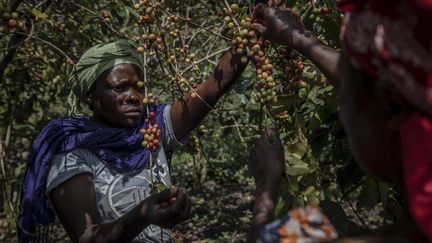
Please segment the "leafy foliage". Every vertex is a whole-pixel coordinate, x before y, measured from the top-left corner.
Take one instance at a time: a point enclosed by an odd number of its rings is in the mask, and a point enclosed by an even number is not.
[[[230,3],[219,1],[164,0],[159,7],[154,7],[155,1],[110,0],[106,1],[65,1],[55,0],[35,1],[1,0],[0,41],[0,130],[2,149],[1,176],[0,216],[10,238],[15,232],[15,214],[18,206],[22,171],[32,142],[44,125],[51,119],[67,115],[67,98],[69,91],[65,81],[73,64],[85,50],[95,44],[125,38],[135,42],[137,48],[144,48],[143,60],[146,64],[146,82],[161,103],[172,101],[193,90],[212,71],[219,57],[227,48],[233,35],[223,18]],[[365,229],[369,223],[355,216],[376,207],[382,208],[383,219],[378,221],[382,224],[398,221],[405,217],[400,198],[395,190],[387,185],[365,176],[355,164],[347,146],[347,140],[338,119],[337,96],[325,78],[315,66],[296,52],[267,44],[266,57],[275,65],[274,74],[279,83],[277,87],[279,101],[270,107],[264,107],[253,100],[252,90],[256,79],[253,66],[248,67],[234,88],[218,104],[190,140],[192,146],[174,154],[172,165],[174,182],[193,189],[205,187],[206,182],[213,181],[222,185],[231,183],[252,184],[246,169],[248,151],[264,125],[271,123],[277,124],[281,129],[281,138],[285,146],[286,174],[278,207],[279,214],[293,207],[326,201],[325,207],[334,212],[336,220],[346,227],[348,218]],[[290,0],[284,4],[300,13],[307,27],[326,43],[334,48],[339,49],[338,34],[340,15],[336,10],[334,1],[316,0],[312,1]],[[236,1],[240,8],[237,19],[250,15],[251,1]],[[12,13],[19,23],[13,27],[8,26]],[[339,229],[345,235],[353,234],[354,228]],[[222,231],[218,240],[229,240],[229,234]],[[346,216],[340,213],[341,208],[357,213]],[[200,220],[207,221],[205,212]],[[154,8],[148,11],[150,2]],[[281,58],[283,50],[287,54]],[[59,239],[65,235],[59,233]]]

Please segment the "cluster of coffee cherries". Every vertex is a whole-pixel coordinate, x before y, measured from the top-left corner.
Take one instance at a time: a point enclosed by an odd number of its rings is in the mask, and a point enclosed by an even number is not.
[[[168,34],[174,38],[178,37],[180,33],[180,28],[179,30],[178,25],[179,17],[174,15],[168,15],[166,18],[166,22],[167,24],[165,25],[166,31]],[[191,20],[188,18],[186,19],[182,19],[185,20]]]
[[[288,114],[288,110],[287,112],[286,110],[282,112],[277,115],[277,119],[283,122],[285,122],[289,121],[290,117],[289,112]]]
[[[178,20],[178,16],[172,15],[168,15],[170,16],[166,16],[166,20],[172,25],[176,25],[175,24]]]
[[[177,87],[181,94],[191,91],[191,97],[194,98],[198,96],[195,90],[201,82],[201,78],[200,77],[201,73],[199,67],[195,62],[195,53],[188,54],[188,46],[185,46],[181,48],[175,48],[175,51],[171,52],[167,60],[168,64],[176,66],[180,62],[188,65],[191,67],[190,71],[186,73],[186,74],[180,71],[172,74],[168,77],[171,85]]]
[[[148,93],[143,99],[143,104],[146,106],[151,106],[155,104],[156,102],[156,100],[153,94],[154,93]]]
[[[193,154],[198,154],[200,151],[200,142],[199,138],[204,136],[208,133],[208,129],[203,125],[200,125],[197,130],[196,135],[191,136],[189,143],[189,146]]]
[[[256,69],[256,73],[258,80],[255,86],[256,90],[256,101],[263,105],[267,104],[276,103],[277,99],[275,88],[276,84],[273,75],[273,65],[266,58],[263,63],[261,62],[254,62]]]
[[[321,23],[325,20],[321,17],[324,17],[328,15],[329,13],[329,9],[326,7],[322,7],[320,8],[314,8],[309,16],[310,19],[317,23]]]
[[[253,21],[251,17],[246,17],[241,20],[238,30],[232,31],[235,35],[231,43],[235,48],[237,54],[242,55],[241,60],[242,63],[247,63],[251,59],[256,69],[256,75],[258,80],[255,86],[255,100],[262,105],[266,105],[277,102],[276,92],[275,89],[276,83],[273,74],[273,66],[267,58],[264,48],[264,42],[260,39],[257,38],[256,31],[251,28]],[[224,20],[228,23],[228,28],[235,29],[234,23],[231,19],[231,16],[226,16]],[[235,13],[238,7],[235,3],[231,7],[231,13]]]
[[[286,82],[283,88],[290,91],[294,87],[304,87],[308,85],[303,79],[303,75],[305,67],[305,63],[301,59],[298,53],[294,51],[290,48],[282,48],[277,51],[278,55],[279,53],[278,60],[274,63],[278,64],[277,68],[284,71],[279,74],[284,77],[288,77],[288,80],[293,80],[293,82]]]
[[[188,146],[192,154],[198,154],[200,151],[199,140],[197,136],[196,135],[192,135],[189,140],[189,142]]]
[[[19,20],[18,21],[19,15],[17,12],[12,12],[8,11],[8,9],[4,7],[0,7],[1,16],[0,27],[0,33],[3,33],[15,28],[22,28],[24,25],[24,23]]]
[[[143,53],[147,47],[148,51],[149,50],[153,47],[154,48],[157,50],[159,50],[163,48],[162,42],[162,38],[159,37],[155,34],[151,33],[149,34],[143,34],[141,37],[141,38],[143,45],[142,45],[136,48],[138,53]]]
[[[138,24],[144,24],[153,22],[156,18],[156,10],[157,10],[162,6],[163,2],[163,0],[154,2],[154,4],[152,0],[141,0],[137,3],[133,5],[136,10],[142,10],[142,15],[139,16]]]
[[[148,92],[145,97],[144,97],[142,101],[144,106],[151,106],[155,104],[156,103],[156,99],[153,94],[154,93]],[[140,88],[144,88],[145,84],[143,81],[139,81],[138,83],[137,81],[137,86]]]
[[[147,125],[147,129],[143,128],[140,129],[140,132],[143,136],[142,146],[153,152],[157,150],[160,146],[160,138],[161,132],[158,126],[155,121],[155,113],[152,111],[148,113],[148,117],[145,120],[145,124]]]
[[[111,13],[107,10],[102,10],[101,13],[102,21],[106,22],[110,22],[111,20]]]

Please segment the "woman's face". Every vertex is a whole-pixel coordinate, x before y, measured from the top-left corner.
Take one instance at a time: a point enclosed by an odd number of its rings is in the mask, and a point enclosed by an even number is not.
[[[97,80],[95,84],[94,90],[90,95],[90,102],[93,108],[93,118],[99,123],[114,127],[125,127],[130,128],[135,126],[140,122],[143,117],[144,108],[142,102],[144,95],[143,88],[138,88],[137,83],[140,79],[138,73],[138,68],[131,64],[120,64],[113,67],[111,71]]]

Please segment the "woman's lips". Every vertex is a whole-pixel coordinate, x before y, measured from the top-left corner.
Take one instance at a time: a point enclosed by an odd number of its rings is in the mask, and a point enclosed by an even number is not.
[[[136,111],[132,111],[130,112],[126,112],[124,113],[128,116],[140,116],[143,114],[140,112]]]
[[[142,113],[141,109],[133,108],[129,109],[127,109],[124,113],[128,116],[141,116],[142,114]]]

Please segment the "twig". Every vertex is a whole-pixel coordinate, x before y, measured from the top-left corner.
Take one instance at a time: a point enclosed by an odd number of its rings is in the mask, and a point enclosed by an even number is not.
[[[192,21],[188,19],[183,18],[179,16],[176,16],[180,19],[189,23],[194,26],[202,29],[207,31],[208,32],[220,37],[226,40],[230,41],[232,39],[230,38],[215,32],[203,26]],[[175,16],[174,15],[167,11],[163,9],[162,10],[162,11],[171,16]]]
[[[198,143],[201,149],[201,152],[208,165],[212,168],[214,168],[213,164],[210,161],[204,149],[204,147],[200,136],[196,136],[198,137]]]
[[[231,48],[229,47],[225,47],[227,48],[222,49],[211,54],[199,60],[194,62],[194,64],[189,66],[182,70],[182,72],[186,72],[192,68],[193,68],[193,66],[202,62],[208,60],[213,57],[220,54],[221,53],[225,52]]]
[[[239,128],[237,120],[232,116],[231,119],[234,121],[235,127],[236,130],[240,139],[242,145],[245,149],[247,147],[243,138],[241,134],[241,132]]]
[[[2,174],[3,179],[4,183],[4,187],[6,194],[6,198],[8,202],[8,206],[9,206],[12,213],[15,219],[16,219],[16,214],[13,205],[11,201],[11,197],[9,189],[10,187],[7,181],[7,177],[5,167],[4,159],[5,153],[3,149],[3,142],[1,138],[0,139],[0,163]]]
[[[32,39],[35,39],[40,41],[53,48],[59,52],[69,61],[73,61],[64,51],[55,45],[48,41],[38,37],[35,35],[31,36]],[[18,33],[24,34],[26,33],[19,32]]]
[[[121,37],[125,37],[129,39],[133,39],[133,37],[131,36],[129,36],[124,33],[122,33],[116,30],[116,29],[106,22],[102,21],[104,18],[95,12],[79,4],[75,3],[71,1],[71,4],[96,16],[100,19],[101,19],[101,22],[105,24],[108,28],[116,34]]]
[[[371,230],[369,228],[364,221],[360,216],[357,211],[353,206],[351,202],[348,198],[345,198],[348,203],[356,216],[362,224],[367,230]]]

